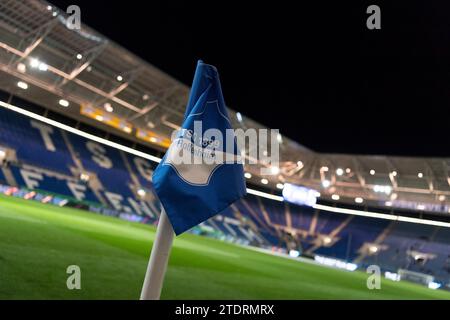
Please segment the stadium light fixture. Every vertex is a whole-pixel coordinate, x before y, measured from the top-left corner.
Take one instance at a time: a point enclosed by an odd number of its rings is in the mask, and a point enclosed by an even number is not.
[[[369,173],[371,174],[369,175],[375,175],[376,171],[375,173],[375,170],[371,169]]]
[[[79,60],[81,60],[83,58],[82,54],[78,53],[80,54],[77,54],[76,58]]]
[[[346,168],[346,170],[345,170],[347,174],[351,173],[351,169],[350,168]]]
[[[111,104],[107,102],[107,103],[104,104],[104,107],[105,111],[110,112],[110,113],[114,111],[114,110]]]
[[[236,115],[236,117],[239,122],[242,122],[243,120],[242,116],[240,112],[237,112]]]
[[[331,212],[344,214],[351,215],[361,216],[380,219],[395,221],[405,222],[426,225],[436,226],[450,228],[450,223],[441,221],[431,220],[394,215],[367,211],[334,207],[325,205],[317,204],[312,207],[315,209]]]
[[[81,173],[80,176],[80,180],[84,182],[88,182],[90,178],[90,176],[89,175],[85,173]]]
[[[399,220],[400,217],[398,216],[387,214],[372,212],[359,210],[342,208],[329,206],[326,205],[316,204],[313,208],[320,210],[337,213],[340,213],[350,215],[362,216],[366,217],[382,219],[389,220]],[[415,219],[421,221],[422,219],[415,218],[411,218],[411,219]],[[449,227],[450,227],[450,223],[446,223]]]
[[[64,106],[62,107],[67,107],[69,106],[69,102],[68,101],[64,99],[60,99],[59,101],[59,105]]]
[[[336,200],[334,201],[340,200],[340,196],[336,194],[334,194],[331,196],[332,200]]]
[[[396,216],[398,221],[405,222],[420,224],[427,225],[437,226],[441,227],[445,227],[450,228],[450,223],[446,222],[438,221],[434,220],[430,220],[418,218],[414,218],[403,216]]]
[[[270,182],[266,179],[264,177],[262,180],[261,178],[261,183],[265,185],[266,185]]]
[[[48,5],[47,8],[48,11],[51,11],[53,9],[52,6]]]
[[[364,199],[363,201],[363,198],[359,197],[356,197],[354,200],[355,202],[361,204],[359,203],[363,203]]]
[[[123,79],[124,78],[120,75],[119,75],[116,77],[117,81],[121,82]]]
[[[338,176],[342,176],[344,172],[345,171],[341,168],[339,168],[336,170],[336,173]]]
[[[376,218],[391,220],[397,220],[397,217],[393,215],[364,211],[359,210],[342,208],[329,206],[320,204],[316,204],[314,207],[315,209],[322,210],[330,212],[339,213],[350,215],[354,215],[361,216]]]
[[[19,81],[17,84],[18,87],[24,90],[28,89],[28,84],[22,81]]]
[[[17,68],[17,70],[21,73],[25,73],[27,69],[26,64],[25,64],[21,62],[22,63],[18,63]]]
[[[1,162],[5,159],[6,155],[6,151],[2,149],[0,149],[0,162]]]
[[[325,179],[325,180],[322,181],[322,185],[324,188],[328,188],[331,184],[331,183],[330,181]]]
[[[283,189],[284,188],[284,184],[280,183],[279,183],[275,186],[279,189]]]
[[[55,10],[52,14],[53,17],[56,17],[58,14]]]
[[[279,132],[277,135],[277,139],[278,143],[281,143],[279,144],[283,143],[283,139],[281,134]]]
[[[386,193],[384,194],[389,195],[392,191],[392,187],[388,186],[375,185],[373,188],[374,192],[379,193]]]
[[[41,71],[46,71],[48,70],[48,66],[47,64],[40,61],[36,58],[31,58],[30,61],[30,67],[37,69],[39,69]]]
[[[445,195],[439,195],[438,200],[442,202],[446,200],[446,199]]]
[[[124,131],[128,133],[131,133],[132,132],[132,128],[128,126],[127,126],[123,128]]]
[[[324,172],[328,172],[329,170],[330,169],[326,166],[322,166],[320,169],[320,171]]]
[[[248,172],[247,172],[244,174],[245,178],[250,179],[252,178],[252,174]]]
[[[420,172],[417,174],[418,178],[423,178],[423,174],[424,173]]]
[[[48,65],[44,63],[41,62],[38,67],[39,70],[42,71],[47,71],[48,69]]]
[[[149,99],[149,95],[148,94],[144,94],[142,97],[143,100],[145,101]]]
[[[284,200],[285,199],[281,196],[279,196],[256,190],[248,188],[247,189],[247,193],[250,194],[261,197],[276,201],[283,202]]]
[[[297,165],[299,168],[303,168],[304,165],[302,161],[297,161]]]
[[[396,177],[397,175],[397,171],[392,171],[392,173],[391,173],[393,177]]]

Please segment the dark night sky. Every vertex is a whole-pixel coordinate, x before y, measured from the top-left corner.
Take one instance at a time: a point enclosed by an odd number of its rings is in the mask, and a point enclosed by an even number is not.
[[[426,1],[414,3],[396,1],[396,7],[378,2],[361,2],[357,5],[351,5],[344,1],[325,2],[321,1],[295,6],[293,1],[252,2],[243,7],[242,2],[223,1],[222,5],[215,1],[205,2],[147,1],[139,0],[117,1],[51,1],[63,10],[72,3],[81,6],[82,21],[181,81],[190,85],[197,58],[216,65],[220,72],[226,102],[232,108],[272,128],[279,128],[281,132],[313,150],[325,152],[403,155],[418,156],[450,156],[449,136],[450,104],[450,6]],[[371,31],[366,28],[366,9],[369,4],[380,4],[382,15],[382,30]]]

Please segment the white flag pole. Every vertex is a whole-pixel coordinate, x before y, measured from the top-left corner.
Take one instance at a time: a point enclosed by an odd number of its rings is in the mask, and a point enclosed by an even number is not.
[[[174,232],[172,226],[164,209],[162,208],[158,225],[156,236],[151,253],[142,290],[140,300],[159,300],[162,288],[164,277],[166,270],[174,236]]]

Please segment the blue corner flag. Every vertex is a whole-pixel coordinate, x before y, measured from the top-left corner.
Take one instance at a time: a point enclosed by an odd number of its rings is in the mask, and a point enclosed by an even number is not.
[[[223,97],[218,73],[215,67],[199,61],[196,70],[182,127],[177,133],[164,157],[153,174],[153,182],[155,190],[168,216],[176,235],[180,234],[222,211],[246,194],[246,188],[242,162],[238,161],[240,155]]]

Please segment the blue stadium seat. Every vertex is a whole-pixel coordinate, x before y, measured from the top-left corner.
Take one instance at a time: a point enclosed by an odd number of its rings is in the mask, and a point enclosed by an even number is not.
[[[16,181],[20,187],[45,191],[55,194],[63,195],[81,200],[89,201],[97,203],[99,202],[89,187],[81,182],[74,180],[61,179],[59,178],[49,176],[45,173],[33,170],[28,170],[14,166],[11,166],[11,170]],[[76,186],[77,191],[75,194],[69,186],[69,183]]]

